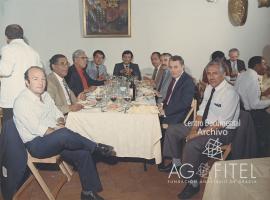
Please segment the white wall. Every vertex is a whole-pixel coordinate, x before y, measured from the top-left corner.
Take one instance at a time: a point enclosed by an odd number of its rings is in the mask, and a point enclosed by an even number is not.
[[[241,52],[241,57],[247,62],[250,57],[254,55],[262,55],[264,47],[270,44],[270,8],[257,8],[257,0],[250,0],[247,21],[245,25],[241,27],[235,27],[230,24],[227,13],[228,12],[227,5],[228,0],[218,0],[217,3],[209,3],[205,0],[132,0],[131,15],[131,24],[132,34],[131,38],[82,38],[81,20],[82,0],[1,0],[4,5],[0,15],[0,45],[4,45],[4,28],[7,24],[14,23],[21,24],[25,30],[25,34],[31,45],[39,52],[44,63],[48,66],[48,61],[51,56],[57,53],[62,53],[66,55],[70,58],[73,51],[79,48],[85,49],[90,58],[94,49],[100,49],[104,51],[107,57],[106,64],[110,72],[112,72],[114,64],[121,61],[121,54],[124,49],[131,49],[134,53],[134,62],[138,63],[141,68],[152,67],[149,58],[152,51],[168,52],[181,55],[185,60],[186,64],[196,78],[200,77],[202,69],[209,60],[209,55],[215,50],[221,50],[226,53],[230,48],[235,47],[239,48]]]

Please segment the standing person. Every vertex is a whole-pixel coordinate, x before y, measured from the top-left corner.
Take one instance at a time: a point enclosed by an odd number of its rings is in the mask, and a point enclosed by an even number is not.
[[[86,72],[89,76],[91,78],[95,80],[106,80],[106,76],[108,75],[106,67],[104,64],[105,56],[104,52],[100,50],[95,50],[93,54],[93,60],[89,62],[88,63],[86,70]]]
[[[40,58],[37,52],[27,44],[23,41],[24,33],[23,28],[17,24],[11,24],[6,27],[5,32],[6,40],[7,44],[1,50],[0,70],[1,82],[0,105],[3,109],[3,120],[4,122],[9,119],[13,117],[13,104],[15,99],[19,94],[25,87],[23,76],[24,72],[31,66],[42,66],[40,62]]]

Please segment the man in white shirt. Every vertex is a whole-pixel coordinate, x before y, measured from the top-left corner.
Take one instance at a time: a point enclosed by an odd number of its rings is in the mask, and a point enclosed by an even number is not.
[[[237,79],[235,84],[235,88],[236,90],[239,94],[244,107],[247,111],[267,108],[270,104],[270,100],[261,100],[261,96],[265,96],[269,94],[270,94],[270,88],[269,88],[264,92],[262,94],[259,82],[259,75],[264,75],[266,68],[266,63],[264,59],[260,56],[254,56],[249,60],[248,65],[248,70],[240,74]]]
[[[92,159],[92,154],[95,152],[99,153],[104,156],[110,156],[114,154],[113,147],[107,146],[109,145],[98,144],[64,127],[64,120],[62,112],[58,110],[50,96],[47,92],[43,92],[46,86],[46,76],[44,70],[39,67],[30,67],[25,73],[25,83],[27,87],[16,99],[14,105],[14,121],[21,138],[30,154],[35,157],[40,158],[46,158],[60,154],[63,159],[72,164],[75,165],[80,177],[82,187],[81,200],[104,200],[97,193],[101,188],[101,184],[96,169],[95,165]]]
[[[261,97],[266,96],[270,94],[270,88],[266,89],[263,93],[261,90],[259,80],[259,75],[262,76],[266,71],[266,63],[264,58],[260,56],[254,56],[249,60],[248,65],[248,70],[240,74],[237,79],[235,85],[235,90],[239,93],[244,109],[250,112],[255,124],[257,135],[258,150],[259,156],[270,156],[269,148],[270,144],[270,138],[269,134],[270,124],[270,114],[266,112],[266,108],[270,107],[270,100],[262,100]]]
[[[187,185],[178,196],[179,199],[188,199],[200,191],[199,183],[200,177],[197,173],[201,164],[204,164],[209,158],[202,153],[206,150],[206,144],[214,141],[220,146],[230,143],[233,137],[235,130],[238,125],[238,121],[240,108],[239,96],[231,85],[224,79],[225,73],[221,63],[212,60],[206,67],[206,71],[209,84],[206,88],[204,95],[203,101],[197,113],[196,121],[194,123],[191,130],[186,138],[187,142],[183,151],[183,164],[181,168],[181,174],[187,181]],[[218,155],[222,157],[222,153]],[[183,132],[178,134],[184,134]]]
[[[5,32],[6,40],[8,44],[1,49],[0,71],[1,83],[0,105],[3,109],[3,122],[13,117],[13,104],[15,99],[18,95],[25,87],[23,76],[24,72],[31,66],[41,66],[40,59],[38,53],[28,45],[24,42],[23,38],[24,36],[22,27],[16,24],[11,24],[6,27]]]
[[[55,54],[50,60],[50,67],[52,71],[53,72],[49,74],[47,78],[47,92],[48,92],[58,108],[63,114],[66,114],[71,111],[74,112],[81,110],[83,107],[81,104],[77,103],[79,99],[80,100],[85,100],[87,96],[83,92],[78,95],[78,97],[76,97],[72,90],[69,88],[64,78],[67,75],[68,71],[69,64],[67,59],[64,55],[60,54]]]

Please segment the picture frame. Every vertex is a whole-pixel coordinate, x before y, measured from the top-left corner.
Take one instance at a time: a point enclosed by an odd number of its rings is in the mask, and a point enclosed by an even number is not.
[[[270,0],[258,0],[258,8],[266,7],[270,7]]]
[[[131,0],[82,0],[83,6],[83,36],[86,37],[131,37]]]

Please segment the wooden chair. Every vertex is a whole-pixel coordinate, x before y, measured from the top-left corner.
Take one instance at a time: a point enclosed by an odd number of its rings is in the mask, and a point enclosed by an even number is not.
[[[31,156],[29,152],[27,152],[28,160],[27,159],[27,164],[32,173],[32,174],[27,180],[21,187],[18,191],[13,198],[13,200],[19,200],[19,196],[21,193],[34,179],[35,178],[48,198],[50,200],[55,200],[59,192],[62,187],[66,182],[71,180],[71,177],[73,173],[67,163],[62,160],[61,159],[59,155],[48,158],[43,159],[39,159]],[[64,175],[51,192],[44,180],[35,166],[35,163],[55,164],[59,164],[58,165],[61,171]]]
[[[3,123],[3,110],[4,109],[0,108],[0,134],[1,132],[1,131]]]
[[[230,143],[231,144],[221,146],[221,150],[223,151],[223,156],[222,160],[226,160],[230,153],[231,152],[232,144]]]

